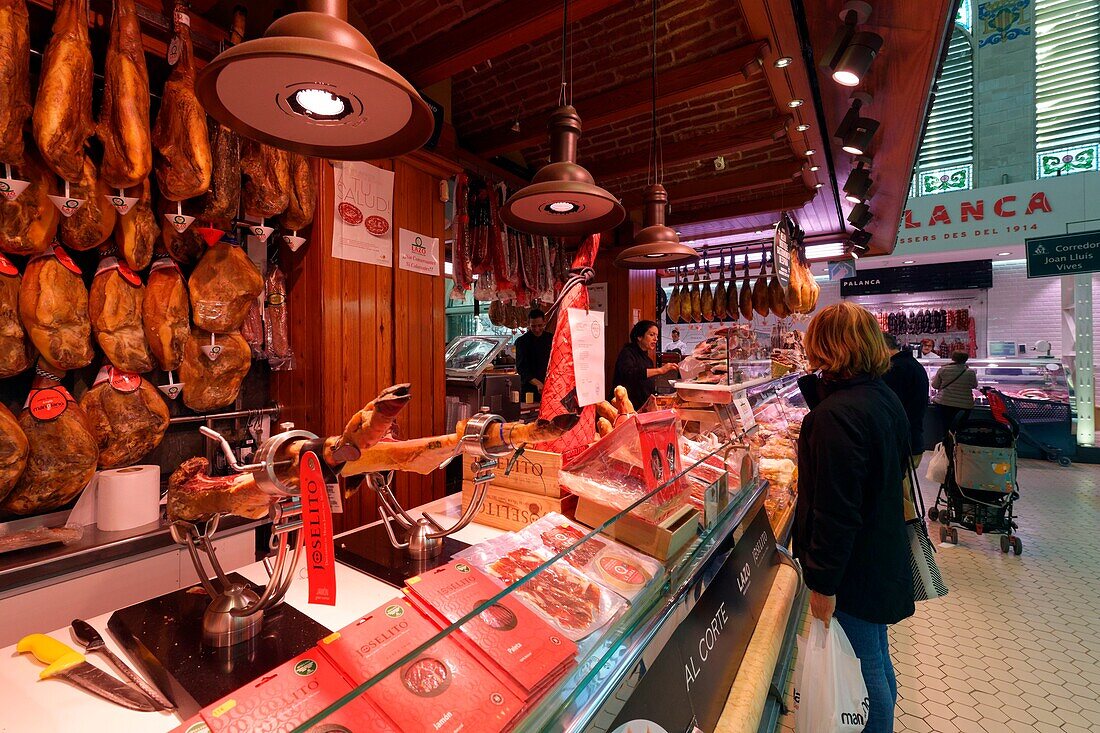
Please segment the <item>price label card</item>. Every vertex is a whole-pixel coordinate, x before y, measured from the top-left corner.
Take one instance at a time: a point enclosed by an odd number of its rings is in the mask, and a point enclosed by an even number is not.
[[[582,407],[600,402],[606,395],[604,362],[605,344],[604,313],[599,311],[569,308],[568,312],[569,324],[572,340],[572,352],[578,403]]]
[[[734,401],[734,405],[737,411],[742,428],[745,432],[756,426],[755,416],[751,406],[746,396],[742,394],[735,397]]]

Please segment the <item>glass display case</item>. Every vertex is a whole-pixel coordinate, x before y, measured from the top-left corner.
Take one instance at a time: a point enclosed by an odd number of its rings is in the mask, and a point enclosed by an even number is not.
[[[446,425],[448,430],[453,430],[459,421],[468,419],[484,408],[509,420],[517,420],[520,414],[519,378],[512,364],[496,368],[494,364],[504,358],[504,351],[510,340],[510,336],[486,335],[472,335],[455,338],[448,346],[445,357],[446,391]]]
[[[1009,397],[1044,400],[1071,404],[1072,391],[1064,364],[1054,359],[1025,359],[1005,358],[1001,359],[970,359],[966,364],[977,373],[979,387],[992,387]],[[937,370],[953,362],[946,359],[921,360],[927,372],[930,384]],[[985,398],[979,391],[975,391],[975,399],[978,404],[985,404]]]
[[[464,550],[451,563],[408,580],[399,594],[321,641],[309,656],[289,661],[287,678],[307,672],[328,675],[306,703],[296,697],[295,731],[327,723],[361,731],[363,720],[375,721],[371,730],[581,731],[618,729],[626,722],[643,718],[667,730],[714,729],[747,644],[785,556],[776,545],[765,506],[770,496],[767,480],[743,466],[751,443],[768,444],[774,434],[796,435],[801,412],[791,391],[793,378],[756,388],[749,397],[756,425],[743,425],[736,409],[723,411],[727,440],[719,440],[714,432],[697,433],[689,451],[682,448],[677,470],[649,490],[636,491],[603,522],[583,524],[552,513],[516,532],[500,534]],[[692,502],[678,487],[694,477],[723,493],[693,519],[689,541],[663,561],[639,551],[627,540],[615,541],[617,524],[638,519],[638,510],[675,494],[678,501]],[[232,711],[275,709],[290,688],[256,685],[234,693]],[[647,711],[654,697],[642,693],[648,684],[660,686],[660,711]],[[724,662],[705,669],[698,656],[702,637],[706,651]],[[203,716],[233,714],[224,700],[203,709]],[[737,472],[736,480],[718,481],[723,471]],[[703,682],[708,675],[718,675],[719,683]],[[263,678],[279,677],[281,667]],[[692,648],[697,659],[684,660]]]

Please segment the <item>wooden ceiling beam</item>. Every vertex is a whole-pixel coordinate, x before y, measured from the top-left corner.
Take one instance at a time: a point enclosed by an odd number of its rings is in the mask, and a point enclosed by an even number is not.
[[[673,226],[708,221],[731,219],[746,216],[798,209],[813,199],[816,189],[801,189],[797,191],[778,194],[771,193],[752,199],[714,205],[706,208],[682,211],[673,210],[667,218],[668,225]]]
[[[768,118],[725,131],[705,134],[662,145],[662,157],[666,168],[681,164],[735,154],[768,147],[783,139],[791,117],[783,116]],[[623,155],[602,163],[593,161],[589,169],[596,180],[604,181],[642,173],[648,171],[650,158],[648,149]]]
[[[768,188],[790,183],[801,171],[802,161],[795,159],[778,161],[769,161],[747,170],[730,171],[722,175],[703,178],[696,178],[680,183],[671,183],[666,186],[670,200],[674,204],[710,199],[719,199],[725,196],[761,188]],[[642,205],[642,190],[630,192],[624,199],[624,205],[628,208],[635,208]]]
[[[457,25],[414,46],[391,60],[391,65],[402,72],[415,85],[422,88],[451,77],[457,73],[554,33],[559,33],[562,25],[562,4],[538,2],[527,0],[508,0],[488,10],[461,21]],[[623,0],[573,0],[569,8],[571,22],[578,21],[601,12]]]
[[[731,88],[760,67],[758,63],[768,48],[765,41],[754,41],[736,49],[699,61],[668,69],[660,74],[657,106],[667,106]],[[612,124],[649,111],[651,104],[650,79],[646,77],[619,87],[600,92],[573,103],[582,119],[582,129],[591,129]],[[463,147],[483,157],[489,157],[536,144],[546,138],[547,110],[520,120],[520,132],[513,132],[513,122],[463,139]]]

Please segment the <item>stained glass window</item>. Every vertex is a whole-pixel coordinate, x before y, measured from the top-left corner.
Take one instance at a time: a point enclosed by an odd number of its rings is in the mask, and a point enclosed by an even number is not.
[[[1094,143],[1086,145],[1063,148],[1058,150],[1044,151],[1039,152],[1036,157],[1036,179],[1045,178],[1080,172],[1100,170],[1100,144]]]
[[[972,187],[972,166],[974,159],[974,147],[973,48],[971,40],[966,32],[957,27],[951,37],[948,53],[935,89],[935,97],[917,162],[916,196]],[[965,185],[959,186],[957,173],[965,169]],[[949,176],[950,188],[943,188],[947,183],[939,181],[939,177],[945,174]]]
[[[972,32],[972,0],[961,0],[955,20],[955,23],[963,28],[968,32]]]
[[[973,188],[973,167],[971,163],[965,165],[949,167],[939,169],[921,170],[918,174],[918,195],[924,196]]]

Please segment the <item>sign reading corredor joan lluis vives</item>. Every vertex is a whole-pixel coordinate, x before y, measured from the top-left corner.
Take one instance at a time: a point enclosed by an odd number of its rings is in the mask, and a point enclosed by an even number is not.
[[[1027,277],[1034,278],[1080,274],[1100,271],[1100,231],[1087,232],[1025,239],[1027,261]]]

